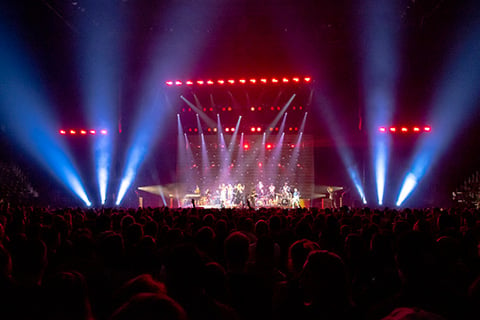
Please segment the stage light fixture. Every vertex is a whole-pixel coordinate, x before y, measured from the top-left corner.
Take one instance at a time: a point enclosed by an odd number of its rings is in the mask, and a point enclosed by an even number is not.
[[[250,79],[250,81],[253,85],[254,84],[256,83],[256,79]]]
[[[266,149],[272,149],[273,145],[269,143],[267,144],[266,145]]]
[[[217,83],[222,85],[226,82],[225,81],[220,79],[221,80],[216,81],[219,82]]]
[[[245,149],[249,149],[249,145],[248,144],[244,144],[243,147]]]
[[[64,130],[59,130],[59,132],[61,135],[65,135],[66,133],[66,131]]]
[[[193,81],[189,80],[187,80],[186,83],[188,85],[193,85]]]
[[[175,80],[175,84],[178,86],[181,86],[182,85],[182,81],[177,80],[176,82]]]
[[[272,83],[278,83],[278,79],[274,78],[272,78]]]
[[[418,127],[414,127],[413,130],[415,132],[420,132],[420,128]]]
[[[246,80],[245,79],[241,79],[238,81],[242,84],[245,84],[246,82]]]
[[[258,111],[261,111],[263,109],[260,107],[258,107]]]
[[[251,107],[250,109],[251,111],[255,111],[255,107]]]
[[[289,81],[289,79],[285,78],[282,79],[283,83],[288,83]]]
[[[89,132],[91,135],[95,135],[96,134],[96,130],[91,130]]]
[[[255,127],[251,127],[250,131],[251,129],[251,132],[255,132]]]
[[[72,135],[75,135],[76,133],[76,131],[74,130],[70,130],[70,134]]]
[[[208,85],[212,85],[215,83],[211,80],[208,80],[207,83]]]
[[[80,134],[85,135],[87,134],[87,131],[85,130],[80,130]]]
[[[230,128],[225,128],[226,133],[227,132],[230,132]]]
[[[387,131],[385,127],[380,127],[379,130],[380,132],[385,133]]]
[[[394,127],[390,127],[389,131],[390,129],[390,132],[396,132],[396,128]]]
[[[425,126],[424,129],[425,132],[430,132],[431,131],[431,127],[429,126]]]
[[[232,107],[228,107],[227,109],[228,111],[232,111]]]
[[[257,129],[257,132],[259,132],[261,131],[261,127],[257,127],[256,131]]]
[[[259,162],[258,164],[258,168],[259,166],[260,168],[264,166],[263,165],[262,162]]]
[[[174,82],[172,81],[166,81],[166,84],[169,86],[173,86]]]
[[[408,132],[408,128],[404,127],[403,128],[402,126],[401,131],[405,133],[406,132]]]
[[[228,82],[230,84],[234,84],[235,82],[235,80],[231,79],[229,79]]]
[[[298,77],[296,77],[292,78],[293,81],[298,83],[300,80]]]
[[[310,82],[311,80],[311,78],[310,77],[306,77],[304,78],[305,82]]]
[[[267,79],[263,78],[259,80],[261,81],[261,82],[265,84],[266,82],[267,84]]]
[[[108,133],[107,130],[103,129],[99,132],[103,135],[106,135]]]
[[[235,132],[235,128],[233,126],[230,130],[231,132]]]
[[[204,83],[204,81],[202,80],[198,80],[197,83],[199,85],[203,85]]]

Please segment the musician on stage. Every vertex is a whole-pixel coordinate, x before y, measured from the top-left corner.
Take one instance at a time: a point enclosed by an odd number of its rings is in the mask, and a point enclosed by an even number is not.
[[[297,188],[294,188],[292,200],[292,208],[300,208],[300,193]]]

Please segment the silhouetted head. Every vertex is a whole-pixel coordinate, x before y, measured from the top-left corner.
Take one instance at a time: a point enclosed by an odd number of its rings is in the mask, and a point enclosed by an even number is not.
[[[249,241],[248,237],[241,232],[234,232],[227,237],[224,244],[225,253],[225,257],[228,269],[238,271],[244,270],[249,254]]]
[[[171,298],[162,294],[142,293],[135,296],[115,311],[110,320],[156,320],[160,319],[165,320],[187,320],[186,314],[183,308],[175,301]]]

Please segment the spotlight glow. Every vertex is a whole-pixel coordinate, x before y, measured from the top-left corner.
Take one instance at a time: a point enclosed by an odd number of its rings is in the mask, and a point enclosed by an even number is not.
[[[416,177],[413,173],[409,173],[406,177],[403,183],[400,193],[396,202],[396,206],[401,206],[402,204],[405,200],[410,194],[416,186],[418,182]]]

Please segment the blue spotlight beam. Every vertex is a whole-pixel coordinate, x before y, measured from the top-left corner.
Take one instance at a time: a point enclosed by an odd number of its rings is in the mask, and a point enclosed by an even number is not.
[[[357,165],[355,163],[351,149],[347,147],[344,134],[337,125],[339,122],[336,117],[335,112],[327,98],[320,94],[315,95],[320,100],[319,103],[321,106],[322,115],[333,138],[342,162],[348,173],[363,203],[366,204],[367,202],[366,196],[364,190],[362,181],[361,181]]]
[[[82,31],[81,50],[78,50],[78,72],[82,81],[81,87],[90,126],[106,128],[110,132],[115,132],[116,119],[115,115],[118,107],[118,92],[121,86],[120,81],[124,60],[122,56],[125,51],[121,40],[126,24],[121,22],[121,6],[113,1],[88,1],[88,14],[79,11],[76,16]],[[110,174],[110,170],[114,149],[114,135],[111,134],[95,141],[93,153],[101,204],[105,204]],[[97,24],[93,21],[102,21]]]
[[[38,161],[59,181],[84,202],[87,206],[91,205],[77,169],[67,151],[66,147],[53,128],[59,127],[50,110],[50,104],[46,96],[46,88],[42,86],[42,80],[33,72],[36,68],[25,53],[18,39],[14,37],[14,32],[6,29],[0,21],[0,39],[2,43],[9,43],[8,48],[4,48],[0,53],[0,84],[0,114],[9,126],[12,137],[31,155]]]
[[[480,18],[475,21],[468,21],[459,31],[459,37],[449,56],[449,61],[443,71],[444,75],[441,79],[433,98],[433,107],[430,117],[433,130],[429,135],[423,135],[417,148],[409,171],[406,175],[396,202],[396,206],[401,206],[414,190],[420,181],[428,171],[438,160],[452,142],[460,128],[467,123],[470,115],[477,111],[480,92],[477,87],[480,82],[480,44],[478,40],[480,36]]]
[[[398,4],[394,1],[386,1],[366,0],[362,5],[364,10],[361,23],[365,28],[360,38],[364,47],[363,52],[364,67],[363,74],[363,80],[366,99],[366,111],[370,142],[372,147],[372,162],[374,169],[378,205],[383,205],[386,181],[388,172],[389,152],[391,146],[390,139],[377,134],[376,129],[383,123],[390,123],[394,111],[395,89],[398,73],[398,55],[397,57],[399,38],[397,29],[398,19]]]

